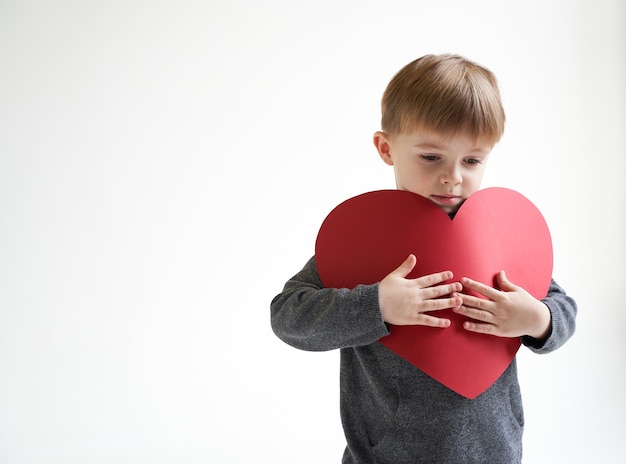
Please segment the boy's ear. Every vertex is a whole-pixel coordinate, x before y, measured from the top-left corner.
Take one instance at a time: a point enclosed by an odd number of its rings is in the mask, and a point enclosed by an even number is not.
[[[389,136],[383,132],[378,131],[374,134],[373,141],[375,146],[381,158],[386,164],[390,165],[394,164],[391,156],[390,149]]]

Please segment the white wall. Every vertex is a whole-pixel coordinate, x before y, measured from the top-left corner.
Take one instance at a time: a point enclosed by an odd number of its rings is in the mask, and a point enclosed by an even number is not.
[[[424,53],[457,52],[485,64],[499,76],[509,121],[504,138],[494,151],[485,185],[501,185],[520,190],[543,210],[555,241],[555,277],[580,303],[578,334],[562,350],[545,357],[523,352],[520,356],[527,420],[525,462],[618,462],[624,433],[625,276],[625,68],[624,6],[620,0],[587,2],[560,0],[518,2],[482,1],[287,1],[60,1],[8,0],[0,1],[0,463],[201,463],[305,463],[338,462],[344,445],[338,414],[338,353],[306,353],[292,349],[273,336],[269,324],[269,301],[312,253],[317,228],[331,208],[351,195],[393,186],[393,172],[378,159],[370,139],[379,122],[379,100],[386,83],[400,67]]]

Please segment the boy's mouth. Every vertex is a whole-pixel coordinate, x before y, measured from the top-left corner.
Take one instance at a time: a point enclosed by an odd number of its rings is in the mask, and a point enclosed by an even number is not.
[[[431,195],[431,199],[436,203],[443,206],[456,206],[462,202],[462,197],[458,196],[450,195]]]

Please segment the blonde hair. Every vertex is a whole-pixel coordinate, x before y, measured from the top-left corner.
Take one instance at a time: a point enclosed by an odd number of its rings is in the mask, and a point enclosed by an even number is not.
[[[499,141],[504,130],[505,116],[496,79],[491,71],[458,55],[446,54],[442,55],[426,55],[408,64],[397,73],[389,83],[382,98],[382,130],[391,136],[422,129],[444,134],[462,134],[474,139],[484,140],[494,145]]]

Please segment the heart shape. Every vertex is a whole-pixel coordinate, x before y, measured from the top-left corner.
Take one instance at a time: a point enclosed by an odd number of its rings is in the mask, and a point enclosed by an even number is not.
[[[452,220],[439,206],[419,195],[401,190],[382,190],[358,195],[338,205],[324,220],[317,237],[315,251],[318,271],[324,286],[335,288],[353,288],[360,284],[372,284],[378,282],[395,269],[412,253],[417,257],[417,264],[408,279],[446,270],[453,271],[455,281],[464,276],[492,285],[497,271],[505,270],[510,281],[524,288],[537,299],[545,298],[550,284],[553,264],[551,237],[546,222],[537,208],[524,196],[513,190],[493,187],[478,191],[466,200]],[[451,320],[451,326],[445,329],[417,326],[391,326],[391,334],[379,340],[382,344],[442,384],[468,398],[474,399],[492,385],[510,364],[520,346],[520,338],[504,338],[469,332],[461,327],[466,318],[449,310],[433,313]]]

